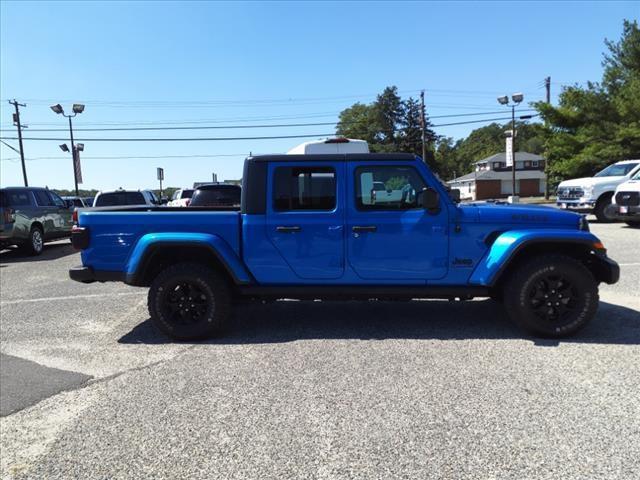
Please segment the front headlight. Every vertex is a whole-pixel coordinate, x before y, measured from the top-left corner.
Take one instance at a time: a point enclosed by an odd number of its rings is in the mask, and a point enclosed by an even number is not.
[[[588,186],[583,188],[583,196],[586,198],[591,198],[593,193],[593,186]]]

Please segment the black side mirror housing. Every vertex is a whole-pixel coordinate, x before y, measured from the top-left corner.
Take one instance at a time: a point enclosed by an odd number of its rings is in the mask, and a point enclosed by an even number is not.
[[[422,206],[426,210],[430,213],[437,213],[440,209],[440,194],[434,189],[430,187],[424,189],[418,193],[418,204]]]

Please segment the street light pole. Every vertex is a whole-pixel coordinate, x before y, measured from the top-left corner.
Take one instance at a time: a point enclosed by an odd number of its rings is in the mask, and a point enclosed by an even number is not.
[[[511,152],[512,174],[512,200],[516,195],[516,159],[515,150],[516,146],[515,139],[516,135],[515,118],[515,107],[519,105],[523,100],[525,96],[521,93],[515,93],[510,97],[514,104],[510,104],[509,97],[505,95],[497,98],[498,101],[501,105],[510,106],[512,110],[512,118],[511,141]]]
[[[72,124],[72,118],[75,114],[73,116],[69,115],[65,115],[69,121],[70,137],[72,157],[72,161],[74,176],[74,180],[75,190],[76,196],[79,196],[78,183],[76,164],[76,154],[77,156],[76,148],[74,142]]]
[[[74,183],[76,196],[79,196],[78,183],[78,169],[75,167],[79,166],[79,156],[78,149],[74,142],[72,122],[72,118],[78,114],[83,112],[85,107],[83,104],[73,104],[72,110],[73,114],[68,115],[64,113],[64,109],[59,103],[50,107],[54,113],[63,115],[64,117],[68,118],[69,122],[70,137],[71,145],[72,161],[74,176]],[[62,151],[68,151],[67,145],[61,145]],[[84,149],[84,144],[78,144],[80,146]]]

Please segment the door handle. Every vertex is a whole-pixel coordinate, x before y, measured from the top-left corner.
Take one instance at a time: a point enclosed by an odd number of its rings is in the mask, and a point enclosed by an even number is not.
[[[293,233],[301,231],[301,227],[299,226],[277,226],[276,229],[277,232],[286,233]]]
[[[367,232],[376,232],[378,227],[374,226],[352,226],[352,231],[356,233]]]

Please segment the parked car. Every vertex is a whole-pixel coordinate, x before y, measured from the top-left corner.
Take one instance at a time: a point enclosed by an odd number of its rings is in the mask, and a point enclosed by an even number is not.
[[[86,207],[91,207],[93,206],[94,198],[95,197],[82,197],[82,199]]]
[[[0,246],[4,247],[16,245],[29,254],[38,255],[43,251],[44,242],[71,236],[72,223],[72,210],[61,197],[48,189],[35,187],[7,187],[0,190]]]
[[[179,189],[174,192],[171,201],[168,202],[168,206],[177,207],[184,207],[188,206],[194,193],[194,189]]]
[[[628,181],[620,184],[616,189],[613,197],[610,214],[616,218],[623,221],[629,225],[636,228],[640,228],[640,170]]]
[[[560,183],[557,190],[557,206],[563,209],[568,209],[583,213],[594,213],[599,222],[609,222],[615,219],[612,210],[607,208],[612,202],[613,196],[617,186],[627,181],[640,170],[640,160],[626,160],[608,166],[593,177],[568,180]]]
[[[120,189],[115,191],[99,192],[96,196],[92,207],[119,206],[131,206],[140,205],[153,206],[160,205],[160,202],[154,192],[150,190],[128,190]]]
[[[82,266],[69,270],[70,277],[79,282],[122,281],[131,285],[149,287],[148,303],[151,320],[158,329],[176,339],[197,339],[221,334],[236,299],[399,299],[430,298],[466,299],[489,296],[503,303],[510,318],[523,328],[541,336],[562,337],[575,333],[592,319],[598,307],[598,283],[617,283],[620,267],[608,257],[601,241],[590,232],[585,216],[541,206],[478,203],[456,204],[420,157],[409,154],[258,155],[245,160],[240,213],[235,207],[196,210],[186,213],[147,208],[80,212],[79,225],[73,232],[73,245],[82,251]],[[363,193],[378,181],[397,186],[402,178],[403,190],[414,192],[391,203],[375,203]]]
[[[241,187],[237,185],[219,184],[212,184],[210,185],[201,185],[195,190],[188,207],[195,207],[231,206],[240,207],[241,199]]]
[[[79,208],[86,208],[87,206],[83,198],[75,196],[65,196],[61,197],[70,207]]]

